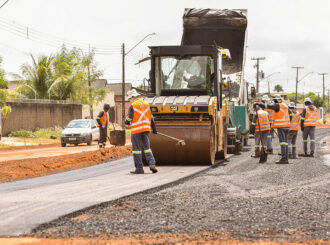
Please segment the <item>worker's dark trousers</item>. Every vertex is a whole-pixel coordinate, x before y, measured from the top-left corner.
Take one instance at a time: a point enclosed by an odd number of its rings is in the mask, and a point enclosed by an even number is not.
[[[295,156],[296,154],[296,142],[298,131],[292,130],[290,130],[288,136],[288,144],[289,154],[291,154]]]
[[[281,152],[282,158],[288,159],[288,138],[289,128],[278,128],[278,134],[281,150]]]
[[[255,132],[255,151],[256,153],[261,152],[262,147],[266,149],[267,148],[266,143],[267,145],[267,138],[269,134],[269,131],[262,131],[260,132]]]
[[[269,132],[269,134],[267,136],[267,150],[272,150],[273,148],[272,147],[272,143],[273,133],[274,129],[272,128]]]
[[[307,153],[308,135],[310,139],[310,151],[313,152],[315,151],[315,126],[307,126],[303,128],[303,139],[304,143],[303,148],[304,148],[304,152]]]
[[[100,126],[99,131],[99,148],[102,148],[106,146],[107,134],[107,128],[101,128]]]
[[[150,147],[150,143],[149,136],[150,138],[149,132],[144,132],[140,133],[134,134],[131,135],[132,149],[133,157],[136,170],[143,170],[142,153],[142,148],[141,146],[143,145],[145,155],[147,163],[148,163],[149,167],[155,167],[155,160]]]

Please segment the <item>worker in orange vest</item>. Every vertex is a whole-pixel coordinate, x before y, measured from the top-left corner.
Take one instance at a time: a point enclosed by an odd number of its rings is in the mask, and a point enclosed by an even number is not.
[[[289,129],[288,139],[289,159],[297,159],[296,148],[296,141],[300,125],[300,114],[296,109],[295,103],[294,102],[290,102],[288,106],[291,111],[290,118],[291,116],[290,131]]]
[[[314,157],[315,145],[315,130],[317,119],[317,109],[312,103],[311,99],[308,96],[304,101],[305,107],[302,112],[301,119],[301,129],[303,132],[303,142],[304,140],[303,146],[304,152],[300,154],[299,155],[299,156],[308,157]],[[310,154],[307,153],[308,136],[310,139]]]
[[[274,121],[272,127],[277,129],[281,150],[281,159],[280,159],[275,163],[278,164],[287,164],[289,163],[288,158],[289,157],[288,152],[288,135],[290,127],[290,116],[291,112],[286,104],[282,102],[282,97],[278,94],[276,94],[273,99],[275,105],[265,104],[265,108],[274,110]]]
[[[128,99],[132,102],[128,109],[128,115],[125,121],[125,125],[131,125],[131,134],[132,150],[135,167],[135,170],[130,172],[133,174],[143,174],[144,172],[143,168],[141,144],[143,145],[145,157],[150,169],[153,173],[157,173],[158,171],[155,166],[155,160],[150,147],[150,143],[149,136],[151,131],[155,134],[157,134],[156,126],[153,118],[151,112],[149,104],[141,98],[141,94],[137,93],[135,89],[133,89],[127,92]]]
[[[104,110],[100,112],[96,119],[98,127],[99,127],[99,148],[105,148],[106,144],[108,127],[109,119],[108,112],[110,108],[110,105],[108,104],[104,104],[103,109]]]
[[[255,135],[255,153],[251,156],[254,157],[260,157],[261,152],[262,148],[264,148],[266,152],[267,148],[267,136],[269,135],[270,131],[270,125],[268,112],[264,111],[259,105],[255,104],[254,106],[255,112],[254,112],[250,130],[250,133]]]
[[[266,109],[264,110],[268,112],[269,121],[270,125],[270,131],[267,137],[267,153],[269,154],[273,154],[272,140],[274,137],[274,128],[272,126],[274,119],[274,111],[270,109]],[[269,99],[268,95],[263,95],[262,100],[263,103],[270,103],[270,99]]]

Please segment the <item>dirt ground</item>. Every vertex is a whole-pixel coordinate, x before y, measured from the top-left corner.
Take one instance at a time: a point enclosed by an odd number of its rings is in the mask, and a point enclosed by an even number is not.
[[[89,146],[67,147],[63,148],[56,145],[50,145],[49,147],[41,146],[42,147],[32,148],[36,146],[27,146],[20,150],[9,149],[9,150],[0,152],[0,182],[7,182],[51,174],[88,166],[98,164],[106,161],[118,159],[131,154],[131,146],[113,147],[106,148],[104,156],[96,147],[96,145]]]

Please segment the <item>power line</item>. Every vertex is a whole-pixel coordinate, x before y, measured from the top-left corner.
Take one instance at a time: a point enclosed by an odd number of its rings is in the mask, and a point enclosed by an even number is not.
[[[28,40],[32,40],[32,41],[41,43],[58,48],[64,44],[69,48],[80,48],[82,51],[87,52],[90,50],[90,47],[93,47],[95,54],[103,55],[107,55],[120,54],[120,46],[108,45],[98,45],[80,42],[75,42],[43,33],[39,31],[8,20],[0,17],[0,29],[4,30],[12,34]]]
[[[6,0],[0,7],[0,10],[7,2],[8,4],[9,0]]]

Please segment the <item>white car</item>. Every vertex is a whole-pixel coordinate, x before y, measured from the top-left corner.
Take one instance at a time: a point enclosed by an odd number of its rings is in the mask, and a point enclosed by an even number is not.
[[[64,129],[61,134],[61,146],[64,147],[68,144],[72,144],[77,145],[81,143],[87,143],[87,145],[91,145],[93,140],[94,141],[99,139],[99,130],[97,127],[96,123],[91,119],[77,119],[69,122],[67,126]]]

